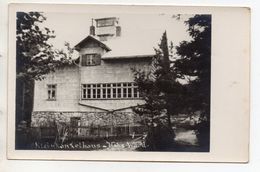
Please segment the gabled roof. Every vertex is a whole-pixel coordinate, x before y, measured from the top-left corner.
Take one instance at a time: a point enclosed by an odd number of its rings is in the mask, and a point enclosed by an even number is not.
[[[75,44],[75,48],[78,52],[80,48],[84,47],[84,45],[86,45],[89,41],[93,41],[98,43],[100,47],[101,47],[108,51],[111,51],[111,49],[105,44],[98,40],[98,38],[93,37],[95,36],[89,35],[81,41],[76,45]]]
[[[133,35],[130,36],[126,35],[122,35],[122,37],[116,37],[113,39],[111,39],[103,42],[112,49],[110,51],[106,53],[102,56],[102,59],[116,59],[135,58],[142,58],[151,57],[155,55],[154,46],[156,46],[156,41],[151,41],[151,43],[149,39],[144,39],[143,40],[144,36],[140,37],[133,34]]]
[[[106,60],[113,59],[121,59],[138,58],[142,58],[153,57],[155,54],[152,46],[150,47],[141,46],[142,48],[140,49],[140,45],[136,43],[133,41],[125,40],[119,37],[120,38],[116,38],[103,42],[97,39],[99,38],[91,35],[89,35],[81,41],[76,45],[75,44],[75,49],[78,51],[91,41],[97,42],[99,46],[103,48],[107,51],[102,57],[102,59]]]

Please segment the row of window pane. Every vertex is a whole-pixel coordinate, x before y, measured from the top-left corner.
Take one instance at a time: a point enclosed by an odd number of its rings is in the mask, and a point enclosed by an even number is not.
[[[97,20],[97,27],[103,27],[110,26],[114,26],[115,22],[115,18],[109,18],[107,19],[103,19]]]
[[[110,83],[108,84],[83,84],[82,87],[82,98],[85,99],[111,99],[130,98],[139,98],[139,94],[137,86],[135,83]]]

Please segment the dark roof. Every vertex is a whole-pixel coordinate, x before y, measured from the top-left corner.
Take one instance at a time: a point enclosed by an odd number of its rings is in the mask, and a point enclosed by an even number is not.
[[[87,42],[92,41],[97,42],[99,45],[101,47],[108,51],[111,51],[111,49],[106,45],[93,36],[91,35],[89,35],[81,41],[76,45],[75,44],[75,48],[78,52],[80,48],[84,47],[85,44],[87,44]]]
[[[151,58],[155,56],[154,54],[148,54],[146,55],[136,55],[126,56],[122,56],[108,57],[104,56],[103,55],[102,60],[106,60],[121,59],[129,59],[136,58],[134,59],[138,58],[137,59],[147,58]]]
[[[96,21],[108,19],[116,19],[116,17],[105,17],[96,19],[94,20]]]

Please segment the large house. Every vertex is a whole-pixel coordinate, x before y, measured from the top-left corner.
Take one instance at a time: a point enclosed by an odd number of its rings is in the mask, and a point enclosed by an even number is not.
[[[63,68],[47,75],[44,80],[35,82],[34,103],[32,118],[32,126],[37,127],[44,124],[48,126],[54,121],[58,123],[66,123],[75,126],[98,126],[128,127],[128,134],[132,128],[139,125],[140,118],[133,112],[132,108],[138,104],[142,104],[143,101],[134,82],[134,78],[132,70],[133,68],[145,70],[149,71],[151,67],[151,60],[155,53],[150,43],[148,48],[144,47],[147,46],[145,40],[141,43],[135,37],[126,35],[128,31],[124,32],[124,28],[120,26],[119,18],[114,17],[93,19],[90,28],[90,32],[88,36],[78,43],[75,47],[79,54],[79,59],[75,65]]]

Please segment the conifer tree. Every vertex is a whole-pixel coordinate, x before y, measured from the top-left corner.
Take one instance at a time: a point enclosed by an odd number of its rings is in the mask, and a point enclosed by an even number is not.
[[[185,21],[188,27],[187,33],[188,32],[192,39],[189,41],[182,41],[176,48],[176,57],[171,61],[169,52],[173,47],[168,45],[166,31],[163,35],[159,45],[159,49],[155,49],[156,53],[152,63],[153,67],[152,71],[148,73],[144,71],[135,71],[135,80],[145,102],[145,105],[139,105],[134,109],[136,113],[140,115],[145,123],[148,127],[148,145],[151,144],[151,150],[157,150],[162,148],[160,144],[165,145],[169,145],[173,144],[169,141],[174,134],[172,131],[172,116],[180,114],[187,114],[191,116],[198,112],[200,113],[200,121],[196,128],[200,146],[208,151],[209,141],[210,105],[210,68],[211,46],[211,15],[196,15]],[[167,126],[168,133],[159,129],[159,131],[157,126]],[[166,143],[159,142],[158,144],[158,139],[164,140]],[[180,80],[186,81],[182,84]]]
[[[161,150],[173,147],[174,143],[174,138],[175,136],[172,127],[172,116],[176,114],[180,102],[179,97],[180,99],[181,84],[176,81],[176,76],[173,72],[171,68],[171,61],[170,59],[169,48],[173,48],[168,46],[167,34],[164,32],[158,49],[155,49],[156,54],[152,61],[152,68],[151,72],[147,73],[146,71],[135,71],[135,81],[137,84],[140,92],[145,102],[145,104],[137,106],[134,111],[141,116],[144,122],[148,127],[148,138],[146,141],[148,146],[149,144],[151,150]]]

